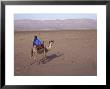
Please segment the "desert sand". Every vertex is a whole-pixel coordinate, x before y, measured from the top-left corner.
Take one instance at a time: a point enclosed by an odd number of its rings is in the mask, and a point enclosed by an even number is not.
[[[97,74],[97,30],[74,30],[68,31],[69,30],[65,31],[15,31],[14,34],[14,75],[17,76],[96,76]],[[50,40],[54,40],[55,42],[52,47],[52,50],[47,53],[47,59],[45,62],[45,64],[42,64],[42,63],[39,65],[34,61],[30,59],[32,44],[33,39],[36,34],[43,40],[47,43],[44,44],[48,45],[48,41]],[[43,55],[39,55],[38,57],[38,61],[39,60],[43,58]]]

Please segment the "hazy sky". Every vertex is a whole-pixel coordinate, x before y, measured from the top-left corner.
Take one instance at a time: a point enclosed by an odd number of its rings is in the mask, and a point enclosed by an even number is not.
[[[14,17],[15,20],[30,19],[35,20],[48,20],[61,19],[82,19],[80,18],[86,19],[84,18],[88,19],[92,19],[96,20],[97,19],[97,15],[95,14],[47,14],[43,13],[45,14],[15,14]]]

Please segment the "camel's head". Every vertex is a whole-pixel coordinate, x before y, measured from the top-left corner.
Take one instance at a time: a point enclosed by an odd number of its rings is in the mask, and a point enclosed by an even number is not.
[[[54,40],[50,40],[52,41],[49,41],[49,45],[50,43],[53,44],[54,42]]]

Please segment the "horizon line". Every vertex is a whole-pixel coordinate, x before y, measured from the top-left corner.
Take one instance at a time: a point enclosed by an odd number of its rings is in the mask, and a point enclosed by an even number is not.
[[[85,19],[92,20],[96,20],[98,19],[86,18],[74,18],[70,19],[66,18],[68,19],[13,19],[16,20],[74,20]]]

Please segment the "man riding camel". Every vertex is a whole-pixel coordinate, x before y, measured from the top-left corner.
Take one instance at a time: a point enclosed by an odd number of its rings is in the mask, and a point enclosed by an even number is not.
[[[33,42],[33,47],[37,47],[39,49],[44,47],[44,44],[42,40],[36,36],[35,35]]]

